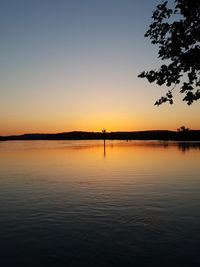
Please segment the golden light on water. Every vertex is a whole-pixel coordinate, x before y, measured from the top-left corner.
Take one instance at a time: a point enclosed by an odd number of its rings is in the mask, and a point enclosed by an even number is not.
[[[0,163],[1,171],[16,169],[23,169],[24,173],[33,174],[33,179],[37,179],[37,177],[41,177],[43,173],[48,173],[47,178],[54,180],[52,173],[58,172],[63,179],[74,179],[70,182],[75,182],[76,176],[79,181],[85,182],[94,180],[94,177],[99,177],[100,181],[105,183],[116,182],[116,176],[119,181],[124,177],[118,177],[118,169],[122,173],[126,173],[127,169],[130,169],[136,174],[128,178],[135,179],[141,182],[141,172],[145,178],[145,172],[154,173],[155,171],[163,175],[163,170],[169,165],[168,171],[174,173],[179,169],[183,171],[187,171],[187,164],[183,166],[184,156],[181,150],[176,143],[170,143],[168,147],[167,142],[145,141],[106,141],[105,146],[102,140],[97,141],[17,141],[1,143],[0,150]],[[193,150],[191,155],[189,164],[196,167],[198,159],[197,155],[198,151]],[[165,179],[169,180],[170,176],[166,173]],[[90,172],[90,176],[84,176]]]

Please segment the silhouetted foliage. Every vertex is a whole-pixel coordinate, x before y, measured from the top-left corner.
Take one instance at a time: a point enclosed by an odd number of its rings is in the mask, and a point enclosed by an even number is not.
[[[185,100],[189,106],[196,100],[200,99],[200,22],[200,0],[174,0],[174,9],[168,8],[168,0],[158,5],[153,13],[153,21],[145,35],[151,39],[151,43],[159,45],[158,57],[167,61],[167,64],[163,64],[158,70],[143,71],[138,77],[147,78],[150,83],[155,82],[160,86],[164,84],[169,87],[174,86],[165,95],[155,102],[155,105],[159,105],[165,102],[173,103],[173,96],[172,92],[176,85],[180,83],[180,93],[184,94],[183,102]]]
[[[179,132],[188,132],[189,130],[189,128],[184,127],[186,126],[182,126],[176,130]]]

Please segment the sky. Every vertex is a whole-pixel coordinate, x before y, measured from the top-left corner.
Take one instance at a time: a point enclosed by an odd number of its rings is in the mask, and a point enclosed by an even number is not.
[[[174,105],[165,104],[158,107],[154,106],[155,101],[161,96],[165,94],[166,87],[148,83],[147,79],[141,79],[136,76],[142,71],[157,68],[161,63],[157,57],[157,47],[151,44],[149,39],[143,36],[151,21],[152,12],[160,1],[153,0],[0,0],[0,121],[0,135],[4,135],[28,133],[49,133],[79,130],[84,131],[100,131],[104,128],[108,131],[130,131],[160,129],[175,130],[183,125],[192,129],[200,129],[200,106],[198,102],[190,106],[180,100],[184,97],[176,91]]]

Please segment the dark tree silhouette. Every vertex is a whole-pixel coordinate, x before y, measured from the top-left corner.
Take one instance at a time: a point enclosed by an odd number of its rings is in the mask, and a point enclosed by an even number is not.
[[[191,129],[184,127],[186,126],[182,126],[176,130],[179,132],[187,132]]]
[[[167,62],[164,64],[157,70],[144,71],[138,75],[138,77],[147,78],[150,83],[155,82],[160,86],[164,84],[171,88],[165,95],[155,102],[155,105],[159,105],[165,102],[173,103],[173,91],[177,84],[180,84],[180,93],[184,93],[183,101],[186,101],[189,106],[196,100],[200,99],[200,22],[200,0],[175,0],[173,9],[168,7],[168,1],[166,1],[156,7],[156,9],[153,13],[153,21],[146,33],[145,36],[150,38],[152,44],[156,44],[159,46],[158,57]]]

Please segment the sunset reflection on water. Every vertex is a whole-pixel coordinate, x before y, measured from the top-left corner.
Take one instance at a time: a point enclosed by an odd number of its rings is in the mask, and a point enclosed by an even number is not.
[[[199,205],[200,201],[200,168],[199,161],[200,151],[198,143],[184,143],[152,141],[104,141],[99,141],[32,141],[0,142],[0,245],[2,266],[17,266],[25,264],[29,266],[84,266],[89,266],[91,262],[96,266],[142,266],[150,262],[155,266],[168,266],[173,263],[177,266],[196,266],[200,263],[198,251],[200,237],[199,233],[200,215]],[[165,255],[167,250],[170,257]]]

